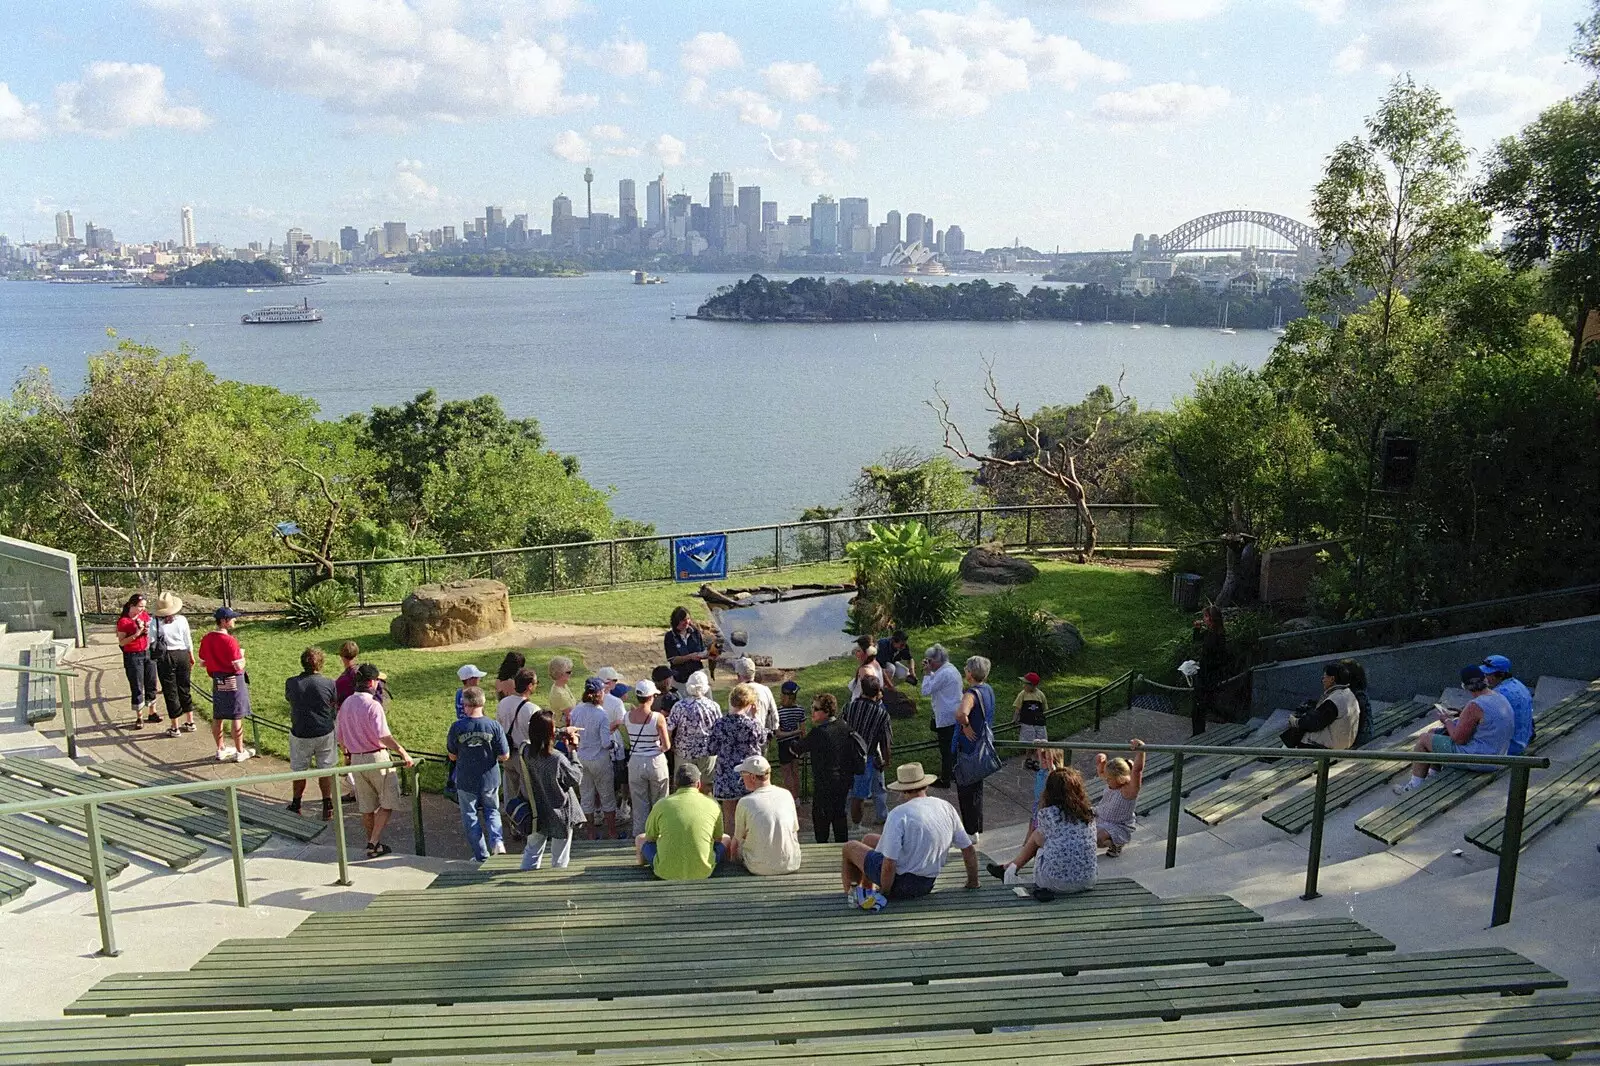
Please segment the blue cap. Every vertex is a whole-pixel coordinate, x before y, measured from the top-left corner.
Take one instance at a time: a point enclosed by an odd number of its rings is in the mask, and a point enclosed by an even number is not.
[[[793,694],[798,692],[800,687],[797,681],[791,679],[783,682],[780,689],[784,693]]]
[[[239,613],[230,607],[223,606],[216,609],[213,616],[215,620],[220,621],[239,617]]]
[[[625,700],[631,696],[634,691],[633,687],[625,684],[617,684],[610,690],[612,694],[621,699]]]
[[[1485,673],[1482,667],[1476,664],[1463,667],[1460,671],[1460,678],[1462,685],[1468,688],[1483,687],[1485,683]]]
[[[1513,671],[1511,660],[1505,656],[1497,654],[1486,656],[1482,664],[1483,671],[1487,674],[1503,674],[1510,675]]]
[[[584,681],[584,690],[585,694],[596,694],[605,691],[605,682],[596,677],[590,677]]]

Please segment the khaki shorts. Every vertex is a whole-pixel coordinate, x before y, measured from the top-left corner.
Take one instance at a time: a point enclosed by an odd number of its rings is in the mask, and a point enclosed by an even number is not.
[[[396,810],[401,804],[398,773],[393,769],[384,771],[372,771],[354,774],[356,803],[359,812],[364,815],[372,813],[379,809]],[[350,758],[351,765],[356,766],[378,763],[389,764],[391,760],[387,749],[376,753],[352,754]]]

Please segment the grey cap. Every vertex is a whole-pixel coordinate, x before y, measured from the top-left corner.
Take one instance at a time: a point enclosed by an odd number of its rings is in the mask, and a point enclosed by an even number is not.
[[[702,776],[698,766],[691,762],[684,761],[679,763],[676,768],[673,779],[673,785],[674,789],[700,786]]]

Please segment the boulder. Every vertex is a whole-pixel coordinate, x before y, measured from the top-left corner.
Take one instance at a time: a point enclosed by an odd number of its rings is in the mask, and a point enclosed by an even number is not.
[[[1053,641],[1060,646],[1066,656],[1070,658],[1077,655],[1085,646],[1085,641],[1077,627],[1072,623],[1065,621],[1054,621],[1051,626],[1051,632]]]
[[[960,563],[959,571],[962,578],[970,582],[990,584],[1021,584],[1033,581],[1039,574],[1038,568],[1029,561],[1009,556],[996,546],[978,545],[969,550]]]
[[[474,640],[508,630],[512,622],[507,585],[485,578],[419,586],[404,599],[400,615],[391,622],[391,636],[399,645],[416,648],[439,647]]]

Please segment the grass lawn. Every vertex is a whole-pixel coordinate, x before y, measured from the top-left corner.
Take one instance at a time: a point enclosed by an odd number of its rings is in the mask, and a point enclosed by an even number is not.
[[[1170,606],[1166,580],[1157,573],[1119,568],[1044,561],[1039,579],[1016,590],[1015,595],[1079,626],[1087,646],[1064,673],[1046,679],[1044,687],[1053,707],[1097,689],[1128,670],[1157,673],[1168,663],[1173,642],[1187,639],[1188,617]],[[282,680],[299,672],[298,654],[312,642],[326,652],[330,674],[338,671],[337,647],[346,639],[357,640],[363,657],[386,672],[391,693],[390,725],[403,744],[423,751],[442,751],[445,731],[454,718],[455,673],[463,654],[399,648],[389,636],[390,615],[351,617],[310,634],[272,622],[243,623],[236,632],[246,653],[255,687],[255,709],[269,720],[287,723],[288,710],[282,695]],[[581,624],[646,626],[661,631],[673,606],[688,604],[703,618],[705,611],[683,586],[661,585],[594,593],[524,598],[513,601],[513,614],[522,619]],[[944,643],[958,667],[974,652],[970,642],[989,596],[966,597],[961,615],[948,625],[911,631],[913,648],[918,656],[929,643]],[[797,673],[803,705],[818,691],[833,691],[843,704],[855,661],[848,658],[807,667]],[[1031,664],[1000,661],[992,674],[999,723],[1009,722],[1019,676],[1033,668]],[[848,580],[844,564],[798,568],[762,578],[786,584]],[[895,722],[897,748],[933,740],[924,699],[916,719]],[[262,727],[260,748],[272,754],[287,755],[287,734]],[[1066,735],[1092,722],[1092,708],[1066,721],[1052,720],[1051,735]],[[492,674],[509,646],[470,652],[471,660]],[[579,679],[585,675],[582,647],[561,649],[575,660]],[[431,769],[424,779],[435,789],[443,782],[443,769]],[[728,672],[722,671],[717,684],[719,699],[725,700]],[[542,648],[537,665],[543,685],[546,653]],[[841,654],[848,646],[848,637],[840,635]]]

